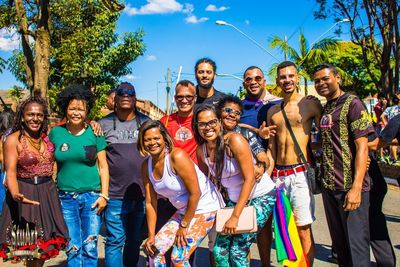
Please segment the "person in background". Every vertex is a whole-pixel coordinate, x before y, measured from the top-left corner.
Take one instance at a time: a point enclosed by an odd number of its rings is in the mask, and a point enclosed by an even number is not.
[[[126,82],[122,82],[116,89],[114,111],[99,121],[107,143],[106,152],[110,176],[109,195],[109,199],[107,207],[104,213],[104,220],[106,228],[105,257],[105,267],[120,266],[127,266],[132,267],[137,266],[140,252],[140,246],[142,242],[142,229],[145,219],[144,196],[144,191],[140,171],[141,165],[144,159],[137,149],[138,134],[140,126],[150,118],[136,110],[136,94],[134,86]]]
[[[3,146],[5,142],[7,137],[11,132],[15,114],[11,109],[7,109],[0,113],[0,169],[0,217],[2,213],[2,208],[5,195],[5,164],[3,154]]]
[[[115,101],[116,91],[118,91],[114,88],[110,90],[109,90],[107,94],[106,103],[106,107],[111,111],[116,111],[114,110],[115,106]]]
[[[196,90],[196,95],[197,95],[195,108],[203,104],[211,104],[215,105],[221,99],[226,95],[219,91],[214,88],[214,80],[216,76],[216,71],[217,67],[215,62],[209,58],[201,58],[196,62],[195,67],[195,75],[197,83]]]
[[[66,124],[55,127],[51,130],[49,136],[55,147],[55,157],[57,165],[57,184],[63,215],[67,225],[70,237],[67,253],[68,265],[72,267],[79,266],[97,266],[98,260],[97,244],[101,223],[101,213],[105,209],[108,199],[109,174],[105,151],[106,143],[103,136],[95,136],[91,128],[85,122],[94,103],[94,96],[90,90],[82,85],[73,84],[66,87],[59,94],[56,102],[62,117],[66,117]]]
[[[374,107],[374,112],[377,119],[377,121],[375,125],[375,129],[377,134],[381,134],[380,133],[384,127],[384,125],[381,117],[383,113],[387,106],[388,102],[386,97],[384,93],[380,92],[379,94],[378,92],[378,102]],[[379,157],[382,161],[383,160],[384,152],[385,151],[381,148],[378,152],[379,152]]]
[[[142,173],[146,194],[146,211],[149,236],[144,245],[147,252],[151,257],[150,266],[166,266],[164,255],[173,244],[173,249],[171,259],[174,266],[190,266],[189,261],[190,256],[200,244],[214,224],[217,210],[222,207],[218,199],[218,193],[211,182],[199,169],[185,152],[178,148],[174,148],[172,139],[160,121],[148,121],[142,125],[139,132],[138,149],[143,156],[149,156],[142,165]],[[157,194],[166,197],[178,210],[156,234],[155,229],[157,217]]]
[[[256,238],[257,233],[248,233],[236,234],[236,229],[240,215],[249,198],[256,210],[257,224],[259,229],[263,228],[267,220],[271,214],[275,205],[275,200],[276,196],[275,192],[274,183],[264,175],[256,184],[254,168],[254,161],[249,144],[243,136],[235,132],[230,131],[223,134],[220,114],[216,110],[214,106],[208,105],[204,105],[196,108],[193,118],[194,131],[196,140],[199,145],[197,149],[197,156],[200,169],[205,173],[209,174],[219,190],[226,190],[229,200],[227,206],[234,207],[232,215],[226,222],[224,226],[223,233],[218,234],[213,249],[213,253],[216,266],[249,266],[248,254],[252,243]]]
[[[395,94],[392,99],[392,106],[386,107],[381,116],[382,126],[383,124],[382,130],[383,130],[391,119],[397,115],[400,114],[400,103],[399,99]],[[398,158],[397,153],[397,146],[395,145],[393,146],[389,146],[390,151],[389,162],[390,163],[394,163],[396,162]]]
[[[69,237],[67,226],[62,215],[60,202],[57,195],[57,189],[52,177],[53,173],[54,157],[55,148],[47,136],[48,124],[48,111],[46,102],[40,97],[31,97],[23,101],[18,107],[18,110],[12,130],[4,144],[4,156],[7,160],[3,162],[7,173],[7,196],[3,206],[3,216],[0,222],[0,256],[5,260],[9,260],[7,253],[11,250],[24,250],[26,256],[29,249],[33,256],[36,249],[41,249],[39,256],[27,261],[27,266],[42,266],[45,260],[58,255],[59,251],[67,246]],[[21,237],[26,232],[30,240],[22,244]],[[24,254],[20,254],[10,260],[21,260]]]

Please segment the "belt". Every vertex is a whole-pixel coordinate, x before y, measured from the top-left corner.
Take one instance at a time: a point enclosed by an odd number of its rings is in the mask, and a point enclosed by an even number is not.
[[[300,165],[300,166],[293,168],[283,170],[279,170],[275,168],[273,171],[272,176],[274,177],[278,177],[291,175],[297,173],[306,171],[306,166],[304,165]]]
[[[17,180],[23,182],[35,185],[42,184],[48,182],[53,179],[49,176],[35,176],[31,178],[22,178],[18,177]]]

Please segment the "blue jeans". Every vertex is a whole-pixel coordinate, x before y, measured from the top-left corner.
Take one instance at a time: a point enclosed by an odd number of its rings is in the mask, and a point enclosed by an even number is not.
[[[139,258],[140,248],[142,241],[142,229],[145,217],[145,210],[144,201],[110,199],[104,214],[106,230],[105,257],[105,267],[125,266],[129,267],[136,266]]]
[[[101,225],[101,217],[96,214],[96,208],[92,208],[92,206],[99,196],[99,194],[95,192],[74,193],[59,191],[59,197],[61,204],[63,214],[69,233],[70,238],[67,251],[68,261],[68,267],[97,267],[98,257],[97,246],[99,233]]]
[[[0,216],[2,213],[3,204],[5,197],[5,188],[3,184],[4,172],[3,173],[0,169]]]

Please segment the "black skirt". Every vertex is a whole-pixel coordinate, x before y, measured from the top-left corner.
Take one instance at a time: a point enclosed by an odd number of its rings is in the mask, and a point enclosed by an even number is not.
[[[44,260],[57,256],[60,249],[65,249],[68,241],[68,230],[63,217],[55,183],[51,180],[41,184],[36,185],[18,180],[19,190],[25,197],[31,200],[38,201],[41,205],[22,204],[14,201],[9,191],[3,204],[3,217],[0,223],[0,258],[9,259],[9,252],[11,247],[18,250],[40,250],[40,258]],[[16,229],[19,229],[23,236],[14,235],[14,240],[11,232],[16,233]],[[18,241],[15,240],[15,236],[17,236]],[[14,259],[19,260],[16,255]]]

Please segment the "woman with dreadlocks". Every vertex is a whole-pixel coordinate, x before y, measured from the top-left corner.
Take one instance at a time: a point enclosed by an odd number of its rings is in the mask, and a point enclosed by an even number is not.
[[[3,208],[4,212],[2,221],[0,223],[0,258],[17,261],[27,259],[27,266],[41,266],[46,259],[58,255],[59,250],[66,247],[68,236],[68,231],[61,212],[60,203],[58,199],[56,186],[52,179],[54,160],[54,147],[47,136],[48,118],[47,105],[43,99],[36,97],[31,97],[20,104],[13,128],[4,145],[5,168],[7,175],[6,179],[8,190]]]

